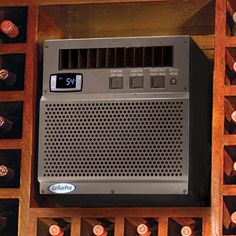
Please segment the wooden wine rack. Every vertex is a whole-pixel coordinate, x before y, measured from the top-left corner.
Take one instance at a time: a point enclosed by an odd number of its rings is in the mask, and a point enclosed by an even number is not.
[[[71,236],[89,236],[80,234],[85,218],[112,218],[114,222],[114,236],[124,236],[128,226],[129,218],[153,218],[157,223],[158,236],[178,236],[179,232],[174,235],[169,235],[171,224],[175,218],[184,218],[188,222],[201,222],[202,233],[196,235],[211,236],[223,235],[223,201],[226,196],[236,196],[236,185],[223,185],[224,159],[223,151],[225,146],[236,146],[236,135],[224,135],[224,96],[236,96],[236,86],[225,85],[225,54],[226,48],[236,48],[236,37],[226,36],[226,0],[191,0],[187,1],[171,0],[57,0],[0,0],[0,19],[6,8],[12,7],[17,8],[26,7],[28,16],[27,21],[27,41],[23,43],[5,44],[0,42],[0,54],[16,54],[21,53],[25,54],[25,74],[23,91],[0,91],[0,101],[23,101],[23,122],[22,139],[0,139],[0,149],[21,149],[21,164],[20,187],[12,189],[0,189],[0,199],[19,199],[19,217],[18,228],[19,236],[43,236],[41,227],[46,227],[45,219],[59,218],[66,219],[71,225]],[[73,38],[119,36],[158,35],[172,35],[175,34],[190,34],[210,60],[214,60],[213,114],[212,145],[212,186],[211,207],[198,208],[180,207],[170,208],[166,207],[156,208],[65,208],[61,206],[56,206],[47,199],[38,198],[35,174],[35,162],[34,158],[35,148],[35,120],[38,79],[41,75],[42,69],[42,44],[45,39],[58,38]],[[215,28],[214,27],[214,14],[216,15]]]

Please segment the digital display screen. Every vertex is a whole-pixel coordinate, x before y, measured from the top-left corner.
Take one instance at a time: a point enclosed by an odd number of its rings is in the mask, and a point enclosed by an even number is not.
[[[76,88],[76,76],[70,75],[71,76],[65,75],[59,75],[56,80],[56,88],[64,89],[69,88]]]

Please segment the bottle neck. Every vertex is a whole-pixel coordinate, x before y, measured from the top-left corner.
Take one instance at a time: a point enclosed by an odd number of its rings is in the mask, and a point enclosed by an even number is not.
[[[0,231],[6,228],[7,222],[7,217],[0,216]]]
[[[13,126],[13,122],[4,118],[3,116],[0,116],[0,131],[8,132],[11,131],[11,130]]]

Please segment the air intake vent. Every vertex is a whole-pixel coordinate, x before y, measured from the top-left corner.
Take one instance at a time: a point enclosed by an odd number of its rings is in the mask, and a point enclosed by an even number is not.
[[[186,113],[184,113],[184,109],[187,105],[185,100],[176,100],[156,101],[123,101],[117,102],[113,101],[107,102],[76,102],[54,103],[48,102],[41,107],[46,110],[42,122],[45,124],[43,137],[44,143],[42,149],[45,155],[43,170],[43,176],[52,177],[79,177],[88,180],[99,178],[108,179],[151,179],[166,179],[170,178],[181,179],[183,174],[183,164],[186,141],[184,133],[186,129]]]
[[[109,68],[113,68],[152,67],[173,67],[173,46],[160,46],[158,47],[142,47],[120,48],[101,48],[79,49],[63,49],[59,50],[59,70],[68,69],[80,69]]]

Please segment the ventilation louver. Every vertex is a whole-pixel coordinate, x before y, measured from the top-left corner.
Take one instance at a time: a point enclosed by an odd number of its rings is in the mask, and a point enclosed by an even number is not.
[[[144,67],[173,67],[173,46],[160,46],[156,47],[141,47],[119,48],[100,48],[78,49],[59,49],[59,70],[68,69],[78,69],[111,68],[128,68],[137,67],[135,68]]]

